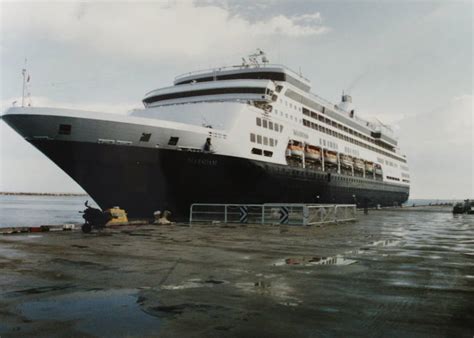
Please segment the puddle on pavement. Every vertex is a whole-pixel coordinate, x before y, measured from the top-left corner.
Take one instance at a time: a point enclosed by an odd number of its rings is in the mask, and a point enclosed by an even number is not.
[[[76,322],[76,329],[85,333],[97,336],[112,336],[116,337],[158,335],[161,323],[159,319],[143,312],[137,300],[137,290],[124,290],[82,291],[56,296],[43,300],[38,300],[21,303],[17,308],[25,318],[35,321],[71,321]]]
[[[18,290],[7,293],[6,295],[11,297],[23,295],[28,295],[41,294],[45,293],[59,291],[74,288],[74,285],[71,285],[68,284],[64,285],[58,285],[46,286],[31,288]]]
[[[204,312],[208,312],[209,310],[221,308],[214,306],[205,304],[189,303],[182,303],[184,304],[168,305],[161,305],[149,308],[146,312],[155,313],[161,317],[168,316],[180,315],[187,311]]]
[[[207,287],[211,287],[215,285],[224,284],[228,283],[228,281],[212,279],[203,280],[201,279],[190,279],[181,284],[171,285],[163,285],[162,284],[161,289],[168,290],[177,290],[193,288]]]

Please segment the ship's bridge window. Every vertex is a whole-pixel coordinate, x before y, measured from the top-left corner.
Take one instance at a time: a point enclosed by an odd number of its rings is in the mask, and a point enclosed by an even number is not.
[[[151,134],[152,133],[142,133],[141,137],[140,138],[140,142],[148,142],[150,140]]]
[[[217,88],[197,90],[184,91],[167,94],[154,95],[144,99],[143,101],[145,104],[149,104],[154,103],[160,101],[183,98],[201,96],[211,95],[228,94],[266,94],[266,88],[240,87],[233,87],[231,88]]]
[[[168,140],[168,145],[175,146],[178,144],[179,138],[180,137],[170,137],[169,142]]]
[[[69,135],[71,134],[72,126],[69,124],[60,124],[59,127],[58,133],[61,135]]]
[[[240,73],[226,74],[218,75],[214,74],[211,76],[207,75],[200,78],[187,79],[176,83],[176,85],[191,83],[192,81],[199,82],[206,82],[220,80],[247,79],[264,79],[276,81],[285,81],[307,92],[311,89],[308,85],[289,75],[281,72],[267,72],[261,71],[259,72],[244,72]]]

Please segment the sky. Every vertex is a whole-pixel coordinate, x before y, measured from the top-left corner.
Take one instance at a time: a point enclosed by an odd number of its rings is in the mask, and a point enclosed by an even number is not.
[[[411,198],[457,199],[474,197],[473,66],[473,3],[469,1],[237,1],[204,1],[116,2],[0,2],[0,101],[2,114],[16,100],[20,101],[22,86],[21,70],[25,64],[31,77],[30,88],[32,105],[83,109],[124,114],[131,109],[142,107],[141,100],[149,90],[171,85],[175,76],[194,70],[241,63],[241,59],[259,48],[265,51],[272,63],[281,63],[304,74],[312,83],[312,92],[337,104],[343,90],[351,94],[358,116],[376,119],[393,126],[398,133],[400,147],[407,158],[411,173]],[[59,192],[82,192],[81,188],[69,177],[0,120],[0,191]]]

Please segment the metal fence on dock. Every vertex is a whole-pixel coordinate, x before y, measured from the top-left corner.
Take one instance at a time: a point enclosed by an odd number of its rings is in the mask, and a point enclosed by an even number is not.
[[[312,225],[352,221],[356,219],[356,205],[352,204],[348,205],[334,204],[319,204],[315,205],[305,204],[279,204],[275,203],[261,204],[209,204],[197,203],[190,206],[190,224],[195,223],[220,223],[263,224]]]

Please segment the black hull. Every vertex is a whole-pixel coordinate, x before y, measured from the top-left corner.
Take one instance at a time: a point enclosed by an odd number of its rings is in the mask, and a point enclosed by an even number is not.
[[[205,153],[88,143],[40,140],[31,142],[71,177],[104,209],[115,206],[123,207],[132,218],[151,217],[155,210],[171,210],[175,216],[186,217],[189,213],[189,208],[192,203],[327,203],[356,203],[360,206],[369,205],[390,206],[403,203],[408,199],[409,187],[386,183],[374,180],[328,173],[245,159]]]

